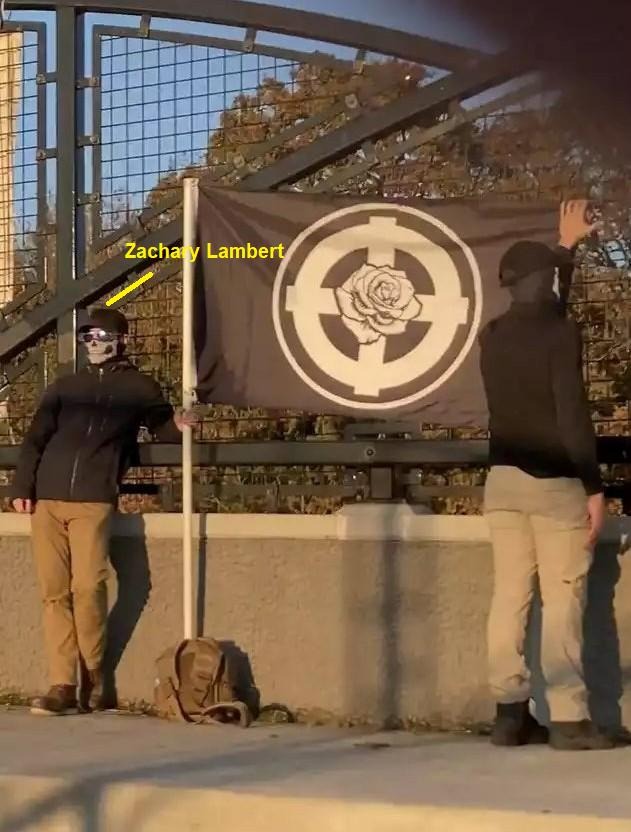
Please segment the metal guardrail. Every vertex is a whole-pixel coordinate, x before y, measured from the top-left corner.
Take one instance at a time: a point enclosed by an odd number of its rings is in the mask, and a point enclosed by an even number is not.
[[[194,487],[196,504],[211,500],[225,501],[249,498],[263,500],[268,511],[274,511],[283,499],[296,497],[334,499],[344,502],[365,501],[405,501],[416,505],[439,499],[482,499],[483,484],[458,484],[440,485],[426,482],[428,472],[436,473],[456,469],[473,470],[486,467],[488,458],[488,441],[482,440],[363,439],[338,441],[240,441],[197,443],[194,448],[194,464],[198,470],[213,471],[206,481],[196,482]],[[165,482],[126,482],[122,488],[122,495],[157,496],[163,511],[175,511],[179,500],[179,484],[171,479]],[[181,460],[181,447],[174,444],[148,443],[140,445],[137,467],[141,469],[167,468],[177,470]],[[603,437],[598,440],[599,458],[602,465],[609,467],[631,463],[631,437]],[[605,486],[608,498],[621,500],[624,513],[631,513],[631,482],[615,477],[615,470]],[[232,482],[226,472],[241,468],[260,469],[259,479],[268,474],[266,482]],[[0,446],[0,469],[11,470],[17,463],[19,448],[15,446]],[[295,469],[310,473],[301,483]],[[0,496],[7,496],[10,486],[2,486]],[[331,481],[331,473],[337,473],[337,481]]]

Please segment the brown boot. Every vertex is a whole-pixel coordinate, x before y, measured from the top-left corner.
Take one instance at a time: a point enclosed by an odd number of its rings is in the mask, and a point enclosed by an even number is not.
[[[76,693],[76,686],[68,685],[53,685],[46,695],[34,698],[31,704],[31,713],[35,715],[48,716],[60,716],[78,712],[78,705]]]

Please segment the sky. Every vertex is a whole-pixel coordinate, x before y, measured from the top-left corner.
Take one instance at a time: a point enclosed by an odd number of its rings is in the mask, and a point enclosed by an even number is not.
[[[489,39],[468,20],[457,14],[446,14],[440,2],[425,0],[347,0],[343,5],[337,0],[281,0],[277,5],[329,14],[386,26],[404,31],[413,32],[448,42],[484,49],[491,46]],[[267,4],[274,5],[273,0],[258,0]],[[340,8],[344,9],[340,15]]]

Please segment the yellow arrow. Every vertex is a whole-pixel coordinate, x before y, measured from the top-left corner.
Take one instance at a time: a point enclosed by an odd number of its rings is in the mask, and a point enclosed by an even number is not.
[[[110,299],[106,301],[106,306],[110,306],[121,299],[144,283],[149,280],[154,276],[154,272],[149,272],[138,279]]]

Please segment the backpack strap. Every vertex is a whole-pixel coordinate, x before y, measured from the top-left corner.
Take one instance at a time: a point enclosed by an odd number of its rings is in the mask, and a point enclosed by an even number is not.
[[[259,719],[263,714],[273,714],[275,723],[281,722],[290,723],[295,723],[295,717],[288,707],[284,705],[276,703],[271,703],[271,704],[263,706],[259,709],[258,714]]]
[[[169,690],[166,700],[167,704],[170,705],[172,711],[178,720],[185,722],[190,722],[191,720],[184,710],[178,693],[169,680],[168,686]]]
[[[250,710],[245,703],[238,701],[225,703],[217,703],[204,710],[200,717],[193,720],[199,724],[215,724],[238,723],[241,728],[248,728],[252,721]]]
[[[172,662],[170,678],[172,686],[175,690],[179,690],[181,685],[181,680],[179,668],[179,661],[182,653],[189,644],[189,640],[182,640],[177,646],[173,652],[172,657]]]
[[[171,707],[174,714],[180,721],[189,722],[190,720],[183,707],[180,699],[179,692],[181,685],[181,680],[179,668],[179,661],[182,653],[189,644],[189,640],[182,640],[172,653],[171,672],[165,682],[168,692],[166,701]]]
[[[211,656],[207,650],[196,650],[194,654],[192,671],[193,675],[202,679],[205,683],[215,685],[218,677],[224,665],[224,656],[221,650],[217,648],[215,656]]]
[[[214,655],[209,654],[209,650],[196,650],[194,656],[192,670],[194,690],[202,698],[207,700],[209,696],[209,689],[212,690],[212,699],[215,704],[219,697],[219,683],[225,671],[226,665],[225,655],[217,643],[212,640],[205,640],[207,646],[214,651]]]

